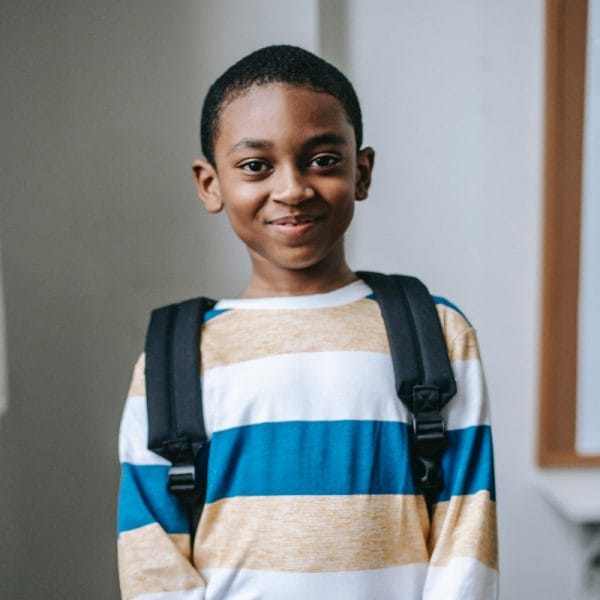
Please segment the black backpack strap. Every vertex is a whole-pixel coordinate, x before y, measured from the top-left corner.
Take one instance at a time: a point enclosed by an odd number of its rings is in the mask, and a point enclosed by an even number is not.
[[[392,356],[397,395],[412,414],[412,441],[415,478],[429,505],[444,486],[440,463],[445,446],[445,424],[440,411],[456,392],[456,385],[448,356],[441,325],[434,302],[426,287],[417,278],[400,275],[386,275],[370,272],[358,272],[357,275],[371,287],[382,312]]]
[[[206,459],[203,449],[207,446],[207,437],[204,426],[200,372],[201,359],[200,350],[201,330],[205,312],[214,307],[215,301],[202,297],[156,309],[152,313],[146,339],[145,353],[146,361],[145,371],[148,418],[148,448],[171,462],[168,478],[168,490],[175,495],[187,506],[191,521],[191,531],[192,537],[204,503],[206,479],[203,473],[201,477],[196,476],[199,463]]]

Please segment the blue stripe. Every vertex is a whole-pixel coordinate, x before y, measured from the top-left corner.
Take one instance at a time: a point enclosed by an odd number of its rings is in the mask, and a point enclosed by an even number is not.
[[[168,465],[136,465],[124,463],[122,467],[119,497],[118,524],[118,533],[126,531],[157,522],[169,533],[188,533],[189,529],[186,512],[182,508],[177,499],[168,492],[167,487]]]
[[[209,459],[207,502],[235,496],[279,495],[411,494],[415,491],[410,473],[407,449],[407,429],[404,424],[396,422],[362,421],[331,421],[327,422],[293,422],[269,423],[235,428],[215,433],[212,438]]]
[[[451,430],[446,433],[447,441],[447,447],[442,458],[442,469],[445,486],[437,500],[441,501],[448,500],[451,496],[473,494],[483,490],[489,491],[492,499],[495,500],[495,487],[493,461],[493,451],[491,430],[489,426],[476,426],[457,430]]]
[[[435,304],[440,304],[448,307],[452,309],[456,312],[460,314],[471,327],[471,324],[465,314],[454,304],[445,298],[440,296],[431,296]]]
[[[290,422],[261,424],[230,429],[213,434],[209,456],[207,502],[238,496],[392,494],[416,494],[408,457],[408,427],[405,423],[373,421],[333,421],[329,422]],[[186,512],[166,489],[168,465],[133,465],[125,462],[122,467],[118,522],[119,533],[157,522],[169,533],[188,533]],[[447,447],[442,460],[445,487],[439,496],[440,501],[448,500],[451,496],[471,494],[486,489],[495,501],[491,431],[487,425],[447,431]]]
[[[295,422],[271,423],[235,428],[215,433],[212,440],[208,476],[207,502],[235,496],[274,495],[414,494],[415,490],[408,453],[408,427],[405,423],[370,421],[337,421],[333,422]],[[493,465],[490,427],[481,426],[447,432],[448,445],[442,461],[446,485],[440,499],[446,499],[453,495],[471,494],[486,489],[494,496]]]
[[[223,313],[227,312],[231,309],[212,309],[210,310],[205,312],[203,322],[206,322],[218,316]]]

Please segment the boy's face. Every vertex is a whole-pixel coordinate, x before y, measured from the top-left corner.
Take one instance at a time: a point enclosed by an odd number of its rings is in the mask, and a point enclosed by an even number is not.
[[[225,209],[233,229],[249,250],[254,270],[268,270],[274,277],[281,271],[308,269],[324,262],[333,266],[340,261],[344,263],[343,237],[352,219],[355,200],[366,199],[374,153],[369,147],[357,153],[354,130],[338,100],[329,94],[317,92],[309,88],[277,84],[268,84],[255,87],[228,103],[220,115],[218,131],[214,145],[216,169],[204,161],[195,161],[194,166],[200,197],[208,211],[215,212]]]

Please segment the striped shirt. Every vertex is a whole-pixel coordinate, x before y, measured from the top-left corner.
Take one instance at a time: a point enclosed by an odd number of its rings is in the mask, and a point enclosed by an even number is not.
[[[429,518],[425,502],[414,486],[408,453],[409,415],[395,394],[393,369],[383,319],[369,288],[360,280],[333,292],[317,295],[220,301],[205,317],[202,339],[202,374],[204,418],[210,441],[206,502],[192,550],[186,513],[165,489],[169,462],[148,450],[143,355],[136,365],[120,431],[121,486],[119,504],[119,567],[122,595],[126,600],[313,599],[344,600],[489,599],[497,597],[497,544],[492,446],[487,395],[474,330],[458,309],[440,297],[435,299],[457,385],[457,394],[443,411],[447,429],[447,446],[442,462],[445,485]]]

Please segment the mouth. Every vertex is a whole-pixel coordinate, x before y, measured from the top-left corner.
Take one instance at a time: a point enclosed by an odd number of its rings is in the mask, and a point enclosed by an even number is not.
[[[300,214],[298,215],[288,215],[274,219],[267,219],[265,223],[272,226],[281,233],[287,235],[300,235],[310,229],[319,221],[323,218],[317,215]]]
[[[267,225],[268,224],[280,226],[295,226],[314,222],[321,219],[319,216],[313,215],[307,215],[302,214],[298,215],[289,215],[274,219],[270,219],[266,220]]]

